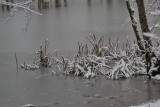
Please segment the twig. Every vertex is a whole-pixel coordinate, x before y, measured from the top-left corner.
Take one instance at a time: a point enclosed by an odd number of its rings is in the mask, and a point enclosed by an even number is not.
[[[15,51],[15,56],[17,68],[17,72],[18,70],[18,61],[17,56]]]

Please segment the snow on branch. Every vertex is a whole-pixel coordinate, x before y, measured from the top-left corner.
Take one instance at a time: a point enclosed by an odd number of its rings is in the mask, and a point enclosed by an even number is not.
[[[7,5],[7,6],[11,6],[13,8],[11,8],[9,17],[5,19],[5,22],[4,20],[3,24],[9,21],[16,13],[19,9],[19,8],[23,10],[25,12],[23,13],[25,17],[25,23],[23,27],[22,26],[22,30],[20,34],[18,35],[22,35],[26,32],[27,32],[28,27],[31,20],[31,13],[33,13],[39,15],[43,15],[35,11],[30,8],[31,6],[31,2],[32,4],[33,0],[26,0],[23,2],[11,3],[13,2],[7,2],[4,0],[0,0],[0,4]]]
[[[157,10],[149,12],[150,14],[155,15],[160,15],[160,10]]]
[[[149,37],[156,39],[160,39],[160,37],[156,36],[156,34],[150,33],[143,33],[144,36]]]
[[[135,2],[135,0],[124,0],[127,1]]]
[[[28,0],[24,2],[15,3],[7,2],[3,0],[0,0],[0,4],[12,6],[15,8],[21,8],[25,10],[27,10],[33,13],[40,15],[43,15],[39,13],[29,8],[31,7],[27,6],[34,1],[32,0]]]

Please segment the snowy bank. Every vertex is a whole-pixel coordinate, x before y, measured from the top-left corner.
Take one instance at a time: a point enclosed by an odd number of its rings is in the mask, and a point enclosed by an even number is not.
[[[151,102],[137,106],[130,106],[133,107],[160,107],[160,100],[156,100],[158,101]]]

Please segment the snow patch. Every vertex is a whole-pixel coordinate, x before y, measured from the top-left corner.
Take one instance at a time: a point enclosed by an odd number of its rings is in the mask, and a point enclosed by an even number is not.
[[[36,70],[40,67],[38,65],[34,64],[30,64],[24,65],[26,64],[21,64],[21,68],[22,68],[26,70]]]
[[[86,72],[88,73],[85,73],[84,77],[87,78],[91,78],[95,77],[95,73],[94,73],[90,71]]]
[[[160,80],[160,75],[156,75],[155,77],[151,77],[153,78],[151,79]]]
[[[27,104],[23,106],[21,107],[36,107],[32,104]]]
[[[137,106],[129,106],[132,107],[160,107],[160,100],[158,100],[154,102],[151,102]]]

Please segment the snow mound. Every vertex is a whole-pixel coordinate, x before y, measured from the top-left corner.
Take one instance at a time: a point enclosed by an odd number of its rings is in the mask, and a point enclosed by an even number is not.
[[[160,100],[158,100],[154,102],[150,102],[142,105],[136,106],[130,106],[133,107],[160,107]]]
[[[155,77],[151,77],[153,78],[151,79],[160,80],[160,75],[156,75]]]
[[[32,104],[27,104],[23,106],[21,107],[36,107]]]

